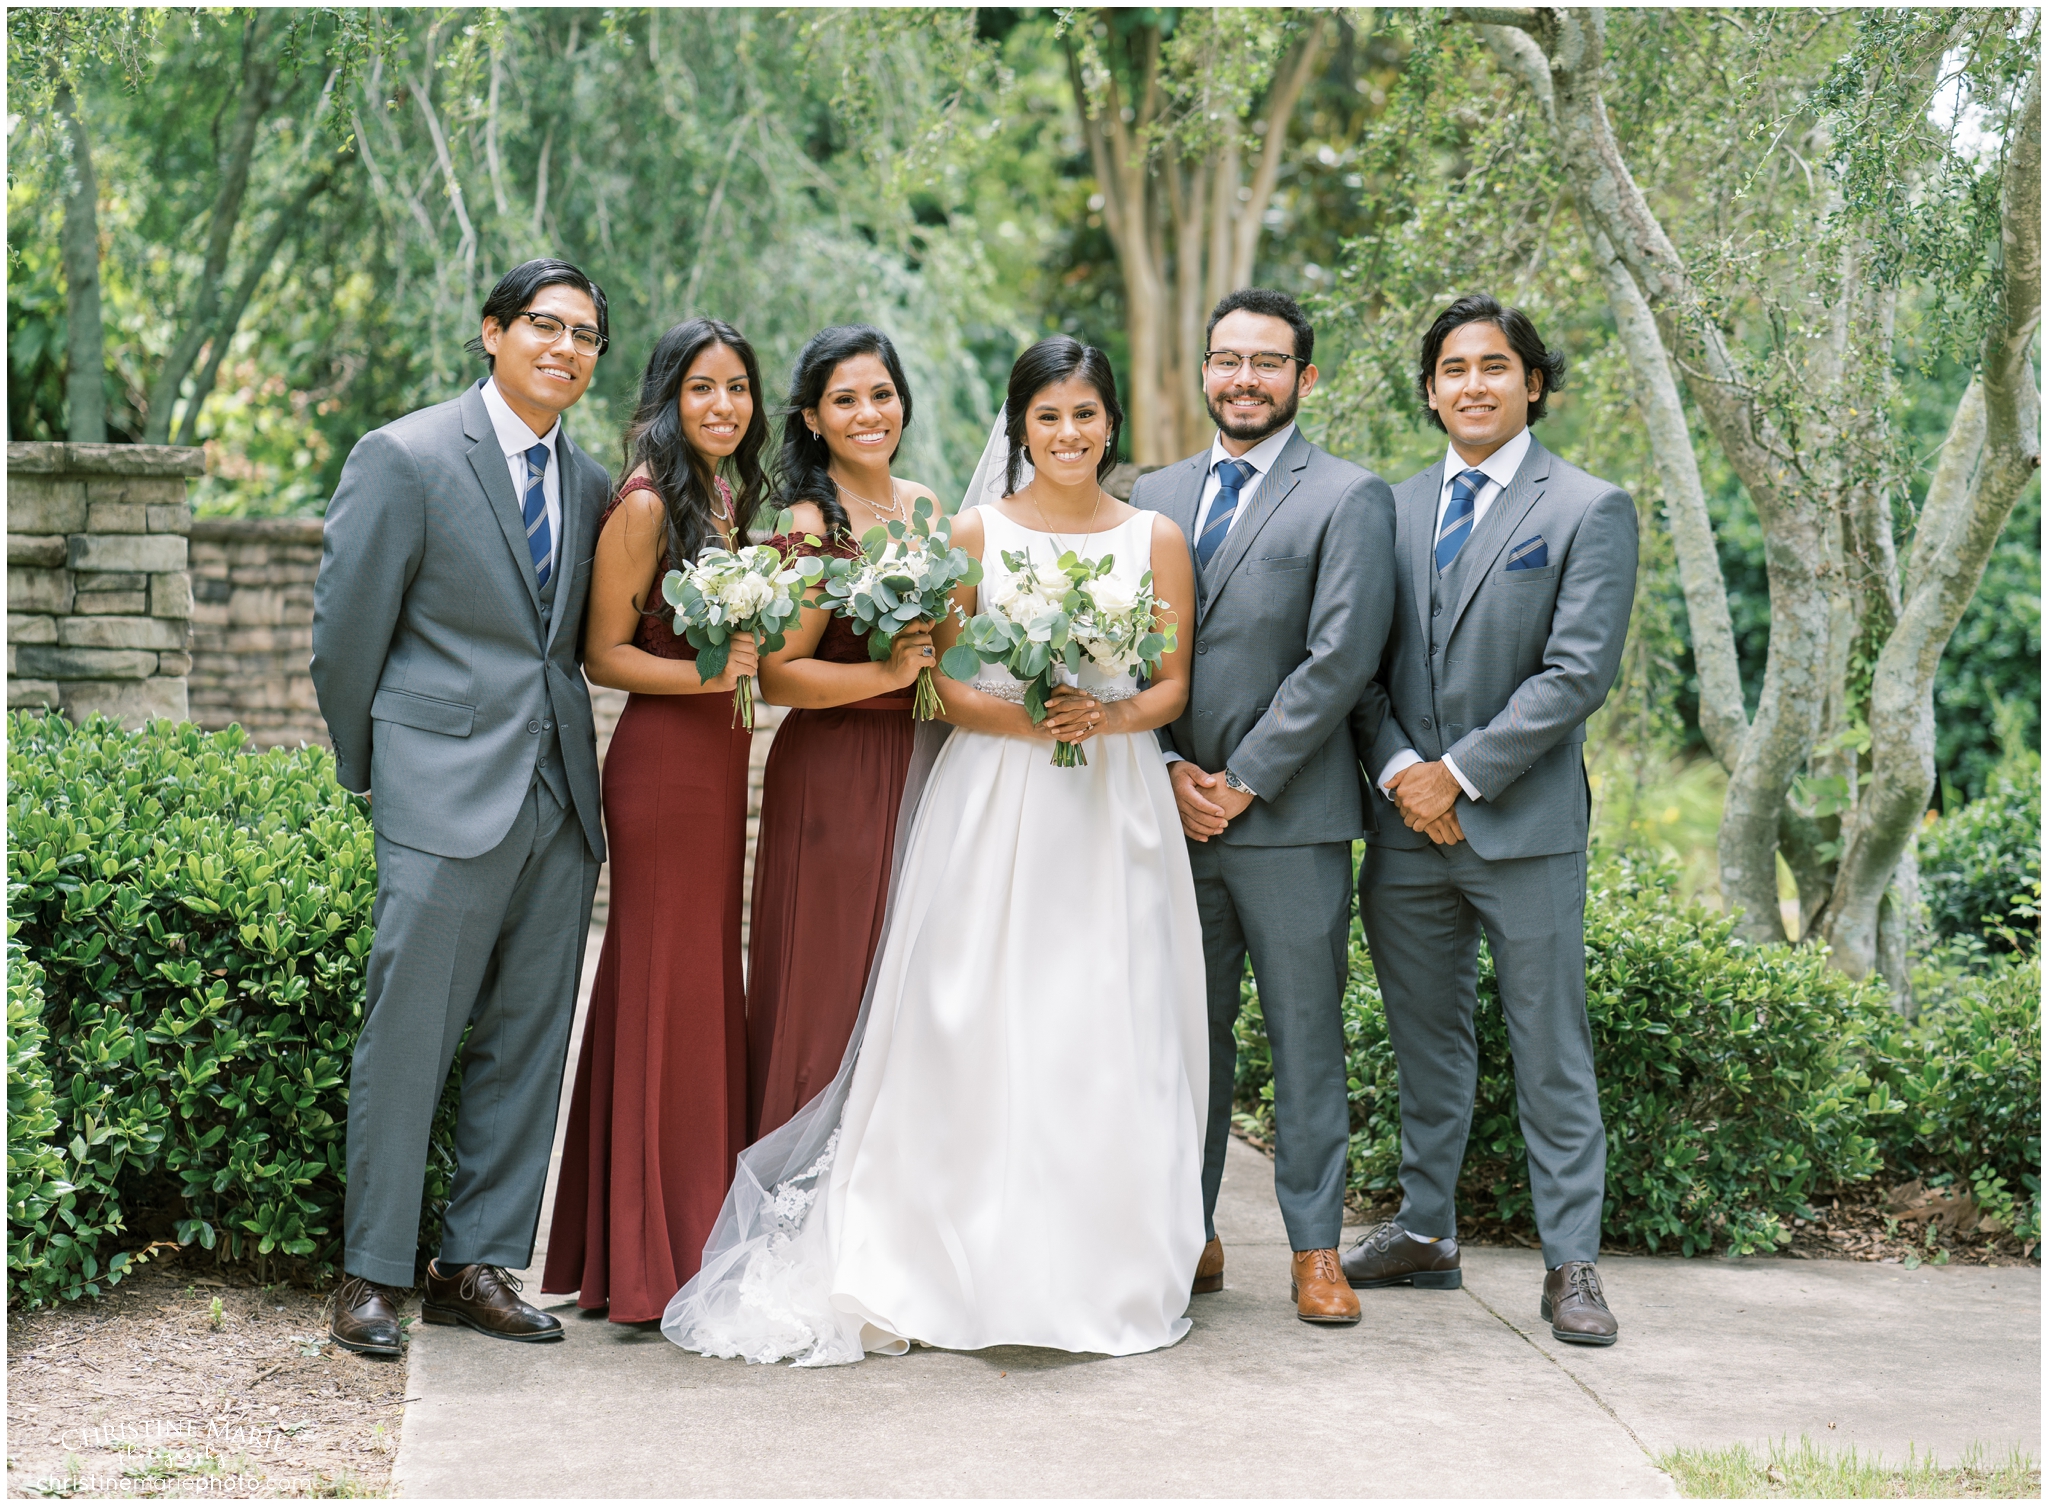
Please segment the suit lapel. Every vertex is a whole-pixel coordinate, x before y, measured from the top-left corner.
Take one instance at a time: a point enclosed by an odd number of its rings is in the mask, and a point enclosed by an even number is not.
[[[556,587],[554,608],[550,614],[548,645],[550,649],[561,628],[563,618],[569,615],[569,588],[573,582],[585,509],[580,504],[578,452],[564,431],[558,435],[555,460],[559,470],[562,528],[556,551]]]
[[[1227,537],[1202,574],[1209,599],[1213,601],[1248,551],[1265,523],[1297,485],[1310,457],[1310,445],[1297,429],[1272,467],[1229,530]]]
[[[1446,643],[1485,578],[1545,489],[1550,469],[1550,455],[1532,435],[1529,450],[1505,494],[1491,507],[1483,524],[1468,542],[1460,562],[1466,572],[1459,599],[1443,638]]]
[[[1436,509],[1441,496],[1444,462],[1440,461],[1410,481],[1411,492],[1407,504],[1410,511],[1407,563],[1423,641],[1429,642],[1432,571],[1433,567]]]
[[[1206,470],[1207,451],[1182,463],[1182,474],[1174,478],[1167,492],[1166,513],[1182,531],[1192,559],[1195,539],[1195,527]],[[1197,585],[1196,618],[1198,623],[1206,607],[1206,597],[1198,570]]]
[[[461,401],[465,435],[472,441],[467,457],[515,559],[537,620],[540,612],[539,590],[519,500],[513,488],[507,462],[480,392],[480,385],[467,390]]]

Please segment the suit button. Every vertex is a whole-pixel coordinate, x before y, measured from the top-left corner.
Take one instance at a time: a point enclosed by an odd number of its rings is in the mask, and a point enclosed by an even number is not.
[[[1196,652],[1199,654],[1206,654],[1207,650],[1207,646],[1205,642],[1198,642],[1196,646]]]
[[[531,719],[527,725],[527,729],[530,734],[537,734],[541,732],[542,728],[541,722],[537,719]]]
[[[1439,616],[1441,611],[1440,604],[1433,604],[1431,614],[1433,618]]]
[[[542,731],[551,731],[554,727],[553,721],[542,721]]]
[[[1423,717],[1421,723],[1422,727],[1426,729],[1430,728],[1432,725],[1431,719],[1427,717]]]

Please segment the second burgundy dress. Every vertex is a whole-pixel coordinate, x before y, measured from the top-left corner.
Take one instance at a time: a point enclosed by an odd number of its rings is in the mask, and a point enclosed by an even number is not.
[[[835,1076],[854,1025],[882,924],[898,813],[914,741],[913,691],[905,690],[830,709],[792,709],[777,729],[766,761],[752,895],[747,1000],[749,1143],[779,1127]],[[835,663],[869,663],[867,641],[836,615],[829,621],[814,658]],[[829,552],[851,555],[858,546],[841,542]]]
[[[579,1308],[605,1308],[612,1322],[657,1321],[676,1291],[694,1274],[746,1140],[746,1035],[740,941],[750,733],[735,726],[731,696],[632,694],[613,734],[601,774],[611,873],[609,916],[585,1022],[541,1290],[578,1293]],[[644,614],[633,644],[658,658],[694,659],[695,651],[673,633],[667,612]],[[670,564],[665,552],[654,574],[653,599]]]

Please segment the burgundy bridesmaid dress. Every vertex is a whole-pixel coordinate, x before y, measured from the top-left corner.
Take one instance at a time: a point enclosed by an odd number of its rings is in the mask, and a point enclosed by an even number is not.
[[[775,733],[766,764],[752,898],[747,1001],[749,1143],[779,1127],[835,1076],[858,1014],[870,963],[880,936],[898,812],[914,740],[913,690],[904,690],[829,709],[792,708]],[[836,615],[829,621],[814,658],[835,663],[869,663],[867,640]],[[858,546],[844,539],[812,553],[858,554]]]
[[[746,1129],[746,1032],[740,937],[750,733],[735,725],[730,695],[632,695],[620,717],[602,769],[602,792],[611,863],[610,912],[585,1022],[541,1290],[578,1293],[578,1307],[608,1310],[612,1322],[658,1321],[671,1297],[695,1272],[733,1174]],[[633,643],[659,658],[693,660],[695,651],[673,632],[666,610],[645,613]],[[653,602],[670,563],[665,550],[654,575]],[[637,478],[620,492],[653,487]]]

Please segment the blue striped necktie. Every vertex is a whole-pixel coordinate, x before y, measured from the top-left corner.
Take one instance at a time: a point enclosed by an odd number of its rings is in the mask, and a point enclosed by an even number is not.
[[[1451,565],[1472,531],[1476,497],[1489,478],[1479,469],[1466,469],[1453,479],[1451,497],[1435,547],[1436,568],[1440,572]]]
[[[523,515],[530,552],[537,574],[538,584],[545,586],[551,573],[549,561],[552,547],[544,488],[544,477],[551,451],[546,443],[537,443],[524,452],[529,480],[523,503]]]
[[[1237,507],[1243,485],[1258,473],[1256,468],[1244,461],[1223,461],[1215,468],[1220,487],[1211,505],[1209,516],[1197,543],[1196,552],[1198,567],[1205,567],[1228,534],[1231,520]]]

